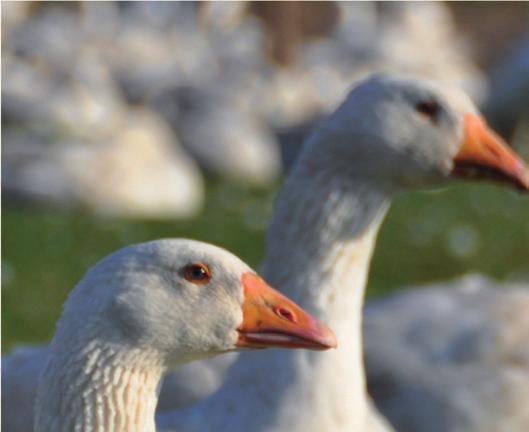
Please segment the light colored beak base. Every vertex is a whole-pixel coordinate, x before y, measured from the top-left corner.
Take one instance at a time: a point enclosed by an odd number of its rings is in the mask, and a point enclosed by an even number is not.
[[[239,337],[237,343],[237,347],[254,348],[280,347],[287,348],[301,348],[317,350],[323,350],[336,347],[337,343],[334,333],[326,326],[318,321],[289,299],[268,285],[264,280],[254,273],[247,272],[242,275],[242,280],[245,296],[242,307],[243,311],[243,323],[238,327]]]
[[[529,191],[529,170],[520,157],[508,147],[506,143],[488,126],[483,118],[476,114],[466,114],[464,118],[464,135],[463,142],[454,160],[453,174],[458,177],[473,178],[489,178],[493,180],[508,183],[524,191]]]

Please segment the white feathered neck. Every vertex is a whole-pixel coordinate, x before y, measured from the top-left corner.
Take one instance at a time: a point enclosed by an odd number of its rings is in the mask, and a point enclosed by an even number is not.
[[[165,368],[158,357],[143,349],[127,350],[120,346],[104,345],[95,340],[83,346],[70,340],[69,353],[53,352],[50,360],[53,364],[42,378],[45,389],[38,402],[35,423],[36,431],[80,431],[103,432],[110,431],[155,432],[154,416],[157,400],[158,385]],[[71,353],[77,351],[76,355]]]

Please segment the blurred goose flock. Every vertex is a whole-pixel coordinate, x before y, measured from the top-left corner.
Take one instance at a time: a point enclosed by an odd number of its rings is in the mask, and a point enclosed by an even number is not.
[[[440,3],[418,7],[408,4],[383,5],[380,12],[374,3],[337,3],[332,13],[342,17],[332,30],[332,38],[318,38],[306,44],[287,67],[279,67],[266,57],[266,27],[253,15],[248,14],[245,3],[205,3],[199,7],[193,3],[79,3],[65,8],[13,2],[3,5],[3,148],[3,188],[5,196],[66,206],[80,205],[102,214],[161,218],[190,217],[202,208],[204,197],[203,171],[256,184],[270,184],[281,174],[281,153],[275,131],[299,125],[335,107],[352,83],[373,71],[386,70],[416,72],[463,85],[477,101],[485,98],[487,87],[485,77],[461,49],[453,49],[456,36],[447,10]],[[435,45],[436,56],[425,55]]]
[[[111,2],[55,3],[2,2],[2,163],[3,225],[2,290],[3,294],[2,425],[7,432],[32,431],[37,382],[48,355],[48,345],[28,346],[23,344],[49,341],[68,288],[101,256],[120,246],[161,237],[193,237],[225,246],[256,267],[265,258],[264,274],[313,314],[320,303],[284,286],[294,275],[284,276],[281,263],[296,263],[296,251],[277,242],[291,232],[281,227],[265,248],[264,231],[270,219],[278,183],[297,164],[304,140],[320,119],[336,109],[354,85],[376,72],[415,74],[463,90],[477,103],[494,129],[509,140],[516,152],[529,162],[529,6],[510,6],[504,14],[483,5],[454,7],[440,2],[336,2],[294,3],[224,2]],[[350,352],[355,382],[340,395],[354,401],[355,410],[346,415],[334,404],[335,417],[328,419],[324,402],[312,411],[319,424],[305,424],[286,407],[269,403],[259,416],[230,419],[232,430],[248,430],[247,420],[258,430],[337,430],[344,424],[363,432],[527,432],[529,422],[529,198],[494,186],[464,185],[429,194],[411,194],[397,198],[379,236],[369,275],[367,295],[408,287],[385,298],[369,299],[360,328],[362,299],[355,300],[355,325],[345,328],[338,318],[319,311],[315,316],[337,332],[339,348],[346,335],[363,340],[366,384],[371,398],[363,396],[362,342]],[[229,386],[257,368],[232,354],[184,366],[166,379],[158,402],[157,423],[165,428],[187,431],[228,424],[221,414],[236,395],[251,400],[253,386],[233,393]],[[294,369],[291,395],[330,391],[334,381],[320,371],[333,364],[316,356],[340,357],[340,349],[332,353],[255,353],[256,365],[274,362]],[[498,45],[482,53],[465,29],[477,27],[480,10],[500,20]],[[195,412],[189,405],[210,395],[221,386],[222,401],[206,399]],[[293,230],[307,226],[282,214],[281,220]],[[370,260],[349,282],[363,289],[362,274]],[[282,192],[283,208],[300,194]],[[206,407],[211,418],[198,419],[197,414]],[[302,397],[295,405],[309,407],[309,398]],[[309,284],[317,270],[305,268]],[[339,359],[333,370],[345,368]]]

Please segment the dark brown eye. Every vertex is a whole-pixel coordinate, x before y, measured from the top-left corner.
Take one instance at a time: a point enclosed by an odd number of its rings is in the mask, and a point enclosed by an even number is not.
[[[202,263],[194,263],[188,265],[184,267],[183,272],[184,278],[190,282],[201,285],[206,284],[210,281],[211,277],[211,273],[209,268],[206,264]]]
[[[429,118],[430,121],[436,122],[441,109],[438,103],[434,101],[421,101],[414,106],[417,112]]]

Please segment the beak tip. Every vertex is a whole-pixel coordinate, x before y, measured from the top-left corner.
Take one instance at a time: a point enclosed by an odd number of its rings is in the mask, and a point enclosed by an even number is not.
[[[326,345],[326,348],[329,349],[336,349],[338,346],[337,340],[335,334],[330,329],[326,329],[328,330]]]
[[[524,173],[522,176],[521,180],[522,184],[522,191],[529,192],[529,168],[525,168]]]
[[[310,335],[308,335],[307,339],[313,342],[314,349],[318,350],[322,350],[335,349],[338,345],[336,337],[333,331],[329,327],[322,323],[319,323],[316,330]]]

